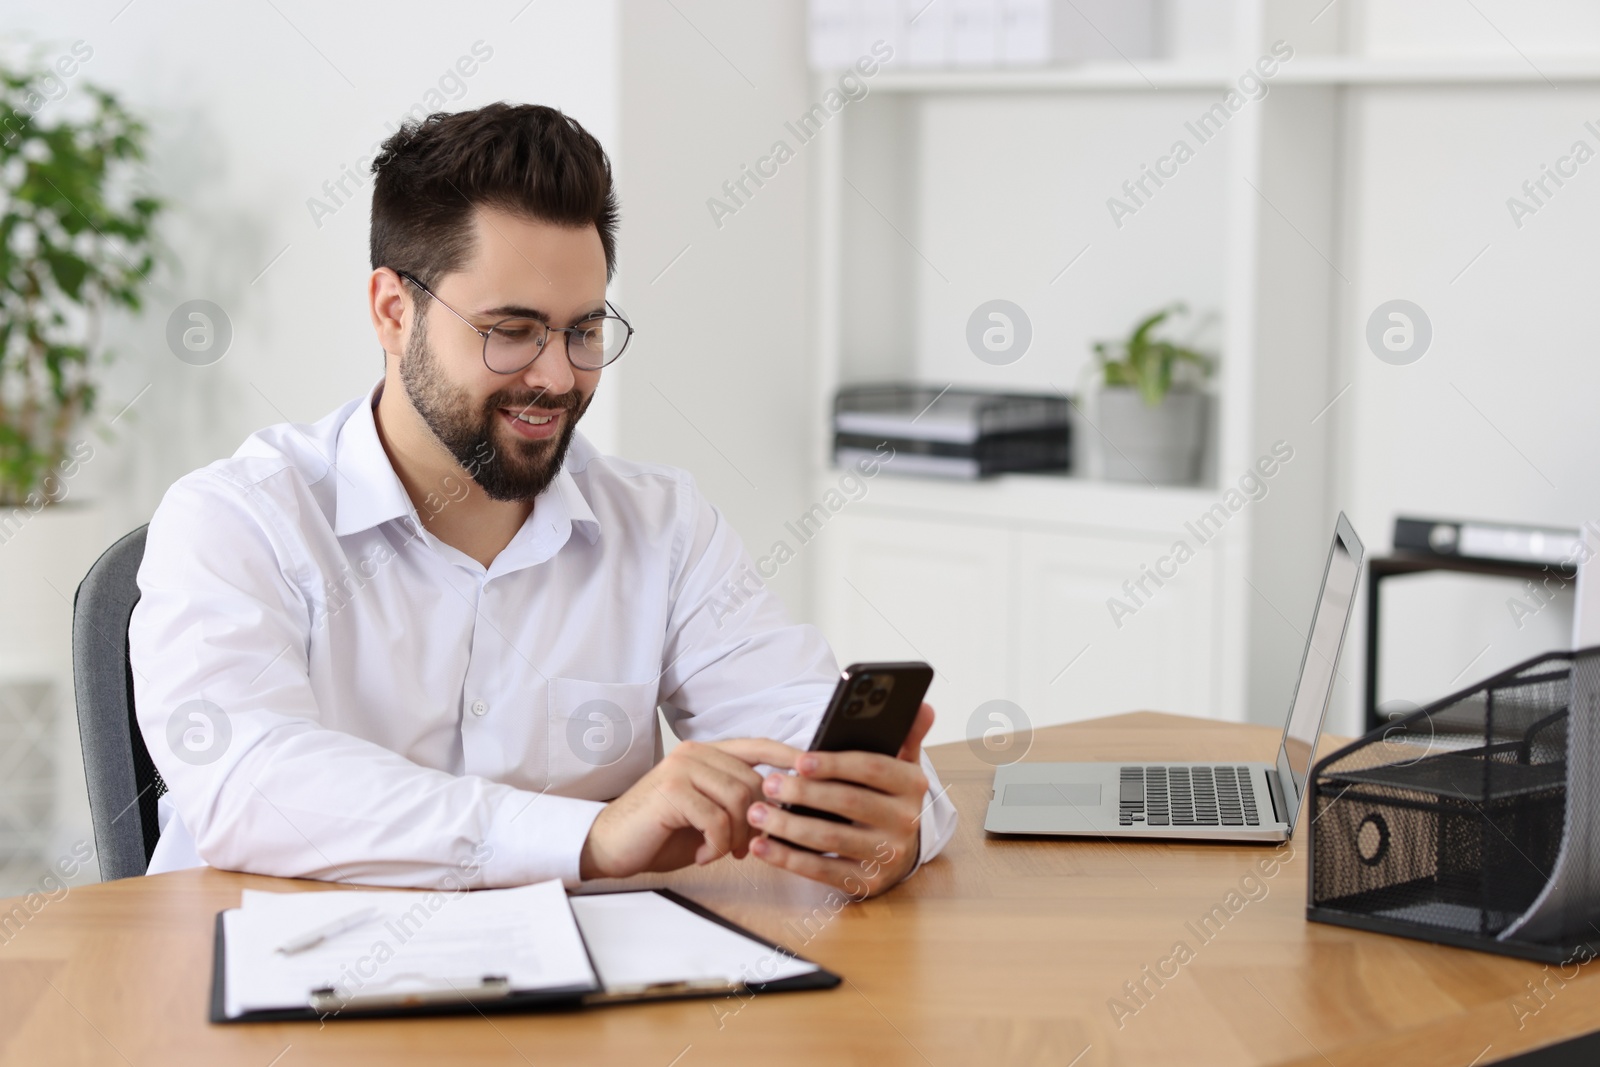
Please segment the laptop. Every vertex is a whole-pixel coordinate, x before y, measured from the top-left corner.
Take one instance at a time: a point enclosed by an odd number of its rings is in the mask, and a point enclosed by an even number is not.
[[[1161,762],[1015,763],[997,770],[984,828],[996,834],[1126,837],[1234,842],[1274,842],[1286,840],[1293,832],[1332,688],[1360,574],[1364,548],[1344,513],[1339,514],[1276,762]]]

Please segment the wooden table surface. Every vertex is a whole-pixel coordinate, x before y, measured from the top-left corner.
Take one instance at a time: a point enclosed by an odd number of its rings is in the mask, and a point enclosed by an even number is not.
[[[1116,1064],[1482,1064],[1600,1028],[1600,981],[1589,967],[1559,986],[1542,965],[1305,922],[1305,857],[1295,848],[987,838],[981,827],[993,771],[961,743],[930,750],[962,818],[946,853],[886,896],[828,912],[826,889],[746,860],[628,884],[669,885],[837,972],[846,980],[833,991],[625,1006],[556,1015],[218,1026],[206,1023],[214,913],[238,904],[242,887],[325,890],[321,884],[200,870],[81,887],[47,904],[0,944],[0,1063],[206,1065],[618,1063],[673,1067],[720,1063],[1045,1064],[1085,1067]],[[1146,713],[1038,730],[1027,759],[1271,759],[1278,731]],[[1214,905],[1238,909],[1207,941],[1194,930]],[[1263,859],[1282,860],[1271,877],[1251,878]],[[1142,980],[1150,993],[1135,1002],[1124,985]],[[1177,974],[1157,987],[1145,967]],[[1529,983],[1545,983],[1543,1008],[1529,993]],[[1170,961],[1180,940],[1190,951],[1182,965]]]

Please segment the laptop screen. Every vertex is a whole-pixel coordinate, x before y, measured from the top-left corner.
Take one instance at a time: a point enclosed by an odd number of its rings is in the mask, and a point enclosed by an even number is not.
[[[1289,824],[1293,826],[1332,689],[1340,652],[1359,579],[1363,548],[1348,521],[1341,513],[1331,547],[1280,752],[1279,769],[1290,810]]]

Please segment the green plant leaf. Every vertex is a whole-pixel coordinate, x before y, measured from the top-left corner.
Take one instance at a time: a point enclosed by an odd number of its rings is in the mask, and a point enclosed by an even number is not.
[[[139,187],[148,131],[110,92],[86,82],[74,85],[82,91],[79,109],[39,109],[34,87],[50,74],[46,69],[0,65],[0,117],[0,157],[0,166],[20,167],[20,177],[0,201],[0,504],[18,504],[39,490],[41,481],[72,438],[76,423],[92,410],[97,396],[94,379],[109,350],[93,343],[105,307],[140,309],[145,282],[161,251],[154,231],[165,204]]]
[[[1194,365],[1202,378],[1209,377],[1214,368],[1214,361],[1201,353],[1154,336],[1155,331],[1173,315],[1186,312],[1186,306],[1179,301],[1151,313],[1137,323],[1127,339],[1121,342],[1102,341],[1092,343],[1092,349],[1107,387],[1135,387],[1146,405],[1158,406],[1173,387],[1176,367],[1181,364]]]
[[[49,265],[55,281],[62,291],[75,302],[81,302],[84,281],[91,271],[91,265],[79,256],[47,247],[41,251]]]

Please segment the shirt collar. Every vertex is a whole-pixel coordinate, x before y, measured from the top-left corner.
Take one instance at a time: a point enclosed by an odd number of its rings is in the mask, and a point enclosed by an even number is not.
[[[341,537],[371,528],[389,520],[415,516],[415,510],[383,447],[376,427],[374,406],[382,388],[381,380],[356,407],[341,429],[336,447],[335,534]]]
[[[394,470],[377,432],[374,408],[384,386],[381,379],[346,421],[339,434],[336,451],[335,534],[342,537],[365,530],[394,519],[410,517],[421,525],[408,494]],[[599,537],[599,521],[565,462],[552,483],[537,498],[527,523],[539,522],[541,526],[576,527],[592,546]]]
[[[546,493],[557,492],[564,504],[572,524],[577,527],[591,546],[598,540],[600,527],[598,520],[564,460],[562,467]],[[569,447],[568,458],[572,455]]]

